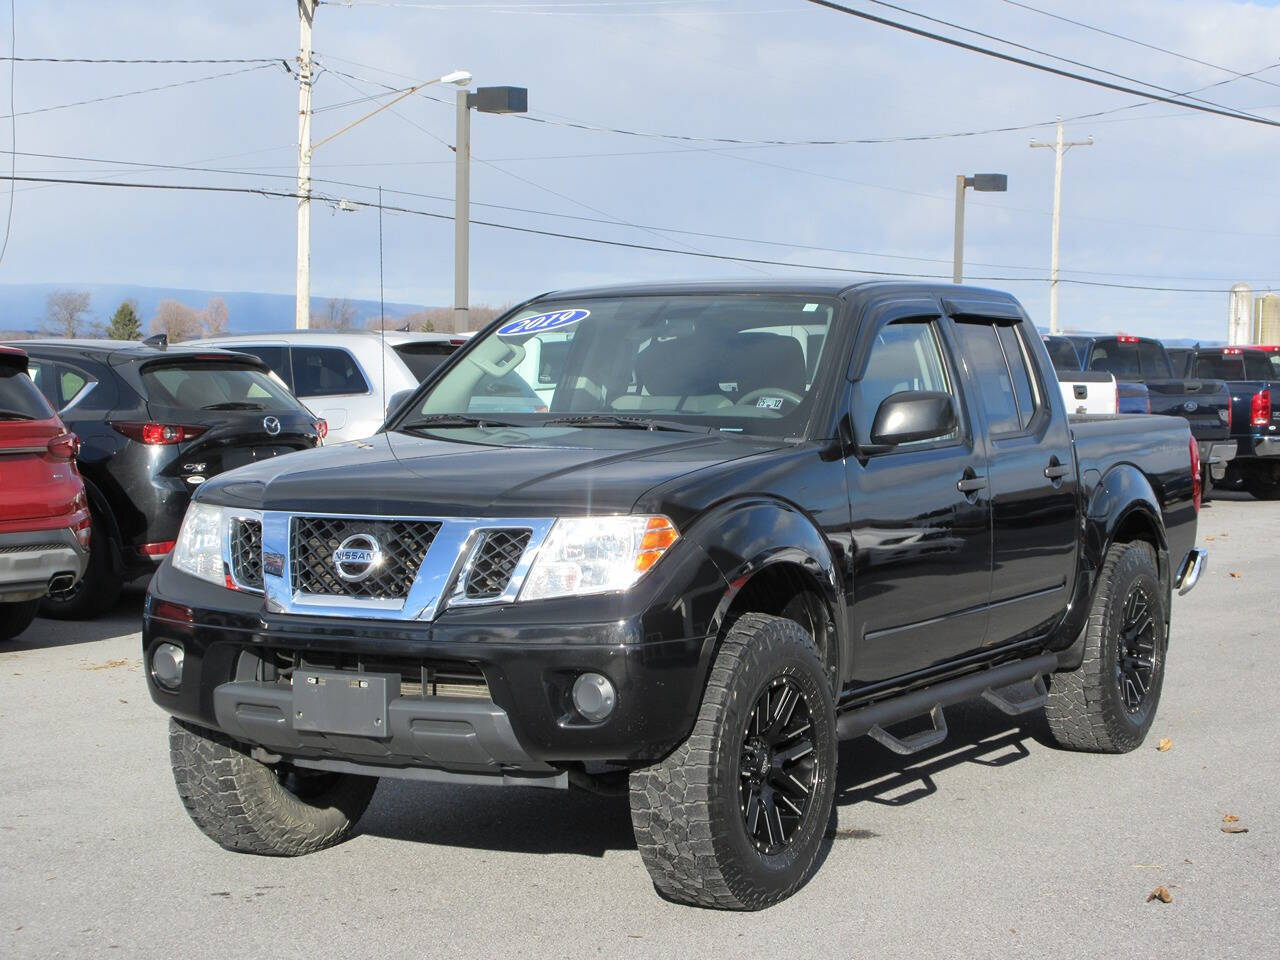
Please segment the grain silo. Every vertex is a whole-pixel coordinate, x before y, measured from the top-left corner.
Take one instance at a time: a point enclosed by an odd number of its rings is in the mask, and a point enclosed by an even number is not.
[[[1245,283],[1237,283],[1230,288],[1229,301],[1228,330],[1228,344],[1233,345],[1247,344],[1252,342],[1253,326],[1253,294],[1250,286]]]
[[[1254,343],[1272,345],[1280,345],[1280,294],[1268,293],[1255,299],[1254,322]]]

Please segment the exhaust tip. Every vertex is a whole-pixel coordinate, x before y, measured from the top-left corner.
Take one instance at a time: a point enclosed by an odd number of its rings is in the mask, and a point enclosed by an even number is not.
[[[52,593],[62,592],[70,589],[76,584],[76,578],[74,574],[70,573],[61,573],[53,576],[49,583],[49,591]]]

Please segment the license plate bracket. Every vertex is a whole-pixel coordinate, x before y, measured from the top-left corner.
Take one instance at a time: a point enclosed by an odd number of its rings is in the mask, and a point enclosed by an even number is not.
[[[296,668],[293,675],[293,725],[296,730],[323,733],[380,738],[389,736],[387,715],[389,702],[399,695],[400,678],[395,675],[319,670],[305,667]]]

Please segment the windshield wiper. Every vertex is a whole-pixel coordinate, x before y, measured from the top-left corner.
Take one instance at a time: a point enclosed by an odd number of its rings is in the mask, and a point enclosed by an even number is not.
[[[203,406],[201,409],[206,410],[264,410],[265,406],[259,403],[247,401],[226,401]]]
[[[431,414],[422,416],[399,426],[398,429],[406,430],[430,428],[503,427],[516,427],[521,425],[482,417],[478,417],[459,414]]]
[[[11,420],[32,421],[36,417],[22,412],[0,409],[0,420]]]
[[[680,422],[650,418],[605,414],[584,414],[582,415],[558,417],[541,422],[539,426],[559,426],[594,427],[701,433],[711,433],[711,428],[697,426]]]

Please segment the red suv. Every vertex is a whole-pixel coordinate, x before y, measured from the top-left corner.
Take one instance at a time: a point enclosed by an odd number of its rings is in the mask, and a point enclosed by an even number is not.
[[[65,590],[80,580],[88,559],[90,520],[84,487],[75,463],[79,441],[66,428],[28,376],[27,354],[19,349],[0,346],[0,641],[12,639],[25,630],[35,616],[40,600],[52,590]]]

